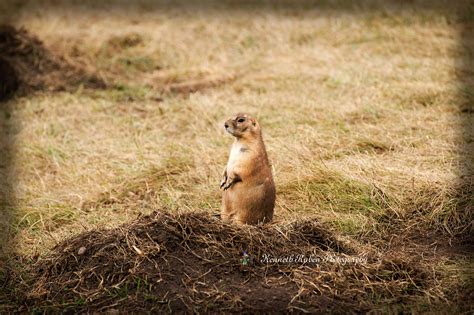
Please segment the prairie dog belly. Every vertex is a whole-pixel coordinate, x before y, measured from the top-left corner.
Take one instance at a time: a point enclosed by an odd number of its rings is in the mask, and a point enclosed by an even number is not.
[[[272,220],[273,216],[273,211],[275,199],[275,192],[265,179],[261,184],[254,183],[252,184],[237,183],[229,190],[225,192],[224,199],[226,210],[223,217],[238,223],[256,224],[260,222],[267,222]]]
[[[238,143],[233,143],[232,147],[227,165],[227,171],[229,174],[238,166],[239,162],[239,160],[243,157],[241,156],[246,153],[241,149],[245,149],[242,144]]]
[[[232,196],[230,200],[233,207],[245,209],[250,210],[253,208],[258,208],[262,205],[259,204],[265,199],[266,191],[264,184],[252,184],[250,185],[242,182],[238,182],[232,187],[232,191],[229,191],[229,195],[232,194]]]

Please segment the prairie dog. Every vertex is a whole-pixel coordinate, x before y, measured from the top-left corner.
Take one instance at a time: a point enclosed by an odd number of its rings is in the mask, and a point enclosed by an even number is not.
[[[235,137],[231,150],[227,165],[224,170],[222,179],[220,186],[223,190],[221,218],[225,221],[234,222],[240,224],[254,224],[272,221],[276,196],[276,192],[269,161],[263,140],[260,126],[256,119],[246,114],[239,113],[232,118],[227,120],[224,125],[227,132]]]

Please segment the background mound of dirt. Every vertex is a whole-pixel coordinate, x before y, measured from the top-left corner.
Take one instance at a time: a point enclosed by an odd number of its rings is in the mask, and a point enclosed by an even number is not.
[[[101,88],[105,87],[105,83],[96,76],[75,65],[73,65],[60,56],[55,55],[46,49],[41,41],[28,33],[25,29],[17,29],[10,25],[0,25],[0,100],[5,100],[11,96],[16,92],[24,93],[30,91],[46,89],[51,90],[64,90],[82,85],[94,88]]]
[[[392,259],[382,258],[378,253],[342,242],[325,227],[313,219],[261,226],[240,227],[223,223],[218,219],[206,213],[171,214],[163,212],[156,212],[115,229],[90,231],[68,240],[57,246],[50,255],[38,261],[30,270],[30,281],[22,283],[25,296],[19,297],[19,304],[45,311],[70,309],[85,312],[113,309],[122,311],[179,310],[202,312],[222,310],[235,311],[293,310],[302,311],[363,311],[373,307],[373,303],[392,303],[426,289],[431,280],[429,275],[423,272],[416,261],[398,257]]]

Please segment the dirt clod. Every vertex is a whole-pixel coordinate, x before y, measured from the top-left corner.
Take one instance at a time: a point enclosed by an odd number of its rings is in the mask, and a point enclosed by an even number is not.
[[[78,255],[83,255],[86,251],[86,247],[82,246],[83,247],[80,247],[78,251]]]

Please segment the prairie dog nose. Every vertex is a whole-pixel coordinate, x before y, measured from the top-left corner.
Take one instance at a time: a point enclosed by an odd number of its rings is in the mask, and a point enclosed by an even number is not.
[[[226,129],[229,127],[228,121],[227,123],[226,121],[224,125]]]

